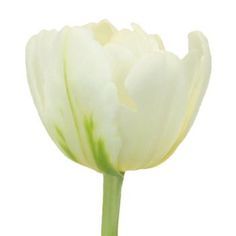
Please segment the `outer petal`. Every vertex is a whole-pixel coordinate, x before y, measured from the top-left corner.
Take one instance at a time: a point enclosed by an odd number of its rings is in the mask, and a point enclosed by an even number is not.
[[[132,69],[129,74],[125,83],[127,91],[136,103],[137,107],[137,111],[133,111],[123,108],[120,112],[120,130],[123,143],[123,147],[120,154],[119,163],[119,169],[123,171],[131,169],[136,169],[143,168],[153,159],[160,160],[173,144],[178,136],[186,107],[187,97],[187,88],[186,86],[183,67],[180,60],[175,56],[166,52],[162,52],[150,54],[141,59]]]
[[[107,171],[103,169],[112,169],[116,161],[116,154],[119,150],[119,139],[116,134],[115,126],[110,124],[114,121],[114,115],[117,104],[116,86],[112,83],[111,74],[107,59],[104,52],[99,44],[95,41],[87,30],[79,28],[69,28],[67,27],[59,33],[55,32],[43,32],[31,40],[27,47],[27,54],[26,59],[28,71],[28,76],[31,89],[35,102],[41,117],[50,135],[67,156],[82,164],[98,170]],[[102,160],[100,166],[98,159]],[[91,151],[91,146],[96,147]]]
[[[200,106],[203,97],[207,88],[210,76],[211,66],[211,59],[210,52],[207,40],[202,33],[198,32],[193,32],[189,34],[189,52],[187,56],[183,59],[183,63],[188,80],[187,79],[189,93],[188,96],[188,103],[186,109],[185,114],[178,137],[176,141],[170,149],[162,158],[161,162],[165,161],[176,149],[183,140],[191,127],[194,121]],[[160,163],[154,160],[146,167],[151,167]]]
[[[63,152],[70,158],[85,165],[91,165],[95,167],[95,164],[88,162],[82,150],[71,111],[66,90],[64,78],[64,48],[66,32],[67,30],[65,29],[59,33],[56,31],[43,31],[38,35],[32,38],[27,45],[26,50],[26,59],[28,79],[32,94],[40,116],[49,134]]]
[[[88,139],[87,149],[86,153],[94,159],[100,170],[105,171],[103,168],[111,169],[117,167],[117,158],[120,148],[120,137],[118,136],[116,122],[116,114],[118,107],[118,100],[116,87],[112,80],[112,75],[110,65],[106,54],[102,46],[92,38],[88,31],[84,29],[78,28],[76,29],[71,29],[67,38],[65,54],[65,62],[67,74],[68,86],[68,90],[70,91],[72,104],[75,108],[79,125],[81,127],[81,134],[85,140]],[[104,149],[101,153],[99,152],[100,148]]]

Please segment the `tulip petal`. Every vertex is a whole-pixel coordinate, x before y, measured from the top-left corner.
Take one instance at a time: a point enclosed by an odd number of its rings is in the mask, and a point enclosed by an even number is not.
[[[26,50],[26,60],[28,79],[31,91],[41,119],[43,122],[49,134],[62,151],[70,158],[77,162],[87,165],[86,164],[83,153],[81,152],[72,119],[71,113],[68,109],[69,105],[66,96],[63,73],[63,48],[65,35],[65,31],[59,32],[52,30],[54,31],[43,31],[31,39],[27,45]]]
[[[115,120],[114,115],[118,102],[116,88],[112,81],[111,74],[106,55],[102,48],[93,38],[87,30],[79,28],[72,28],[66,27],[61,32],[51,31],[44,31],[31,39],[27,46],[26,53],[26,60],[29,82],[33,96],[41,118],[49,134],[63,152],[70,158],[82,164],[101,171],[98,167],[87,139],[86,129],[84,125],[84,119],[89,116],[92,116],[96,125],[96,131],[95,136],[105,144],[103,148],[111,159],[112,165],[115,164],[115,158],[119,150],[119,138],[116,134],[116,127],[111,123]]]
[[[145,40],[148,45],[153,48],[151,49],[154,51],[164,50],[164,45],[160,36],[156,34],[154,35],[150,35],[145,32],[138,24],[132,23],[132,27],[135,33],[144,40]]]
[[[27,45],[26,50],[26,59],[28,79],[33,97],[40,116],[48,132],[52,138],[59,147],[67,156],[75,161],[88,166],[96,166],[91,162],[87,161],[84,153],[83,153],[81,145],[78,139],[78,135],[76,129],[76,125],[74,121],[69,102],[65,84],[64,71],[64,58],[63,60],[64,52],[64,46],[67,30],[66,28],[59,33],[56,31],[43,31],[38,35],[32,38]]]
[[[120,111],[120,131],[123,142],[123,147],[120,154],[119,165],[119,169],[123,171],[130,169],[135,169],[142,168],[149,163],[152,159],[159,160],[168,151],[175,141],[179,133],[180,125],[183,118],[187,100],[187,90],[181,61],[175,56],[167,52],[150,54],[141,59],[131,70],[127,77],[125,85],[129,95],[133,98],[137,105],[137,112],[122,108]]]
[[[88,117],[92,117],[94,124],[95,130],[93,130],[95,139],[100,140],[104,143],[104,147],[109,158],[109,161],[113,167],[117,167],[117,158],[120,148],[120,138],[117,132],[116,121],[116,113],[118,109],[118,99],[116,87],[112,79],[112,75],[108,58],[102,46],[91,37],[87,30],[79,28],[71,30],[68,34],[65,53],[66,68],[68,81],[68,88],[71,95],[71,99],[77,113],[77,117],[81,130],[81,134],[87,141],[87,131],[84,122]],[[87,155],[96,161],[96,157],[91,150],[89,139],[86,145],[86,151]]]
[[[129,97],[125,87],[125,80],[130,69],[133,65],[136,60],[137,60],[133,54],[130,50],[117,44],[112,43],[108,43],[104,48],[105,51],[107,55],[109,61],[112,74],[113,82],[115,83],[120,103],[132,109],[135,109],[135,104],[133,100]]]
[[[162,50],[163,45],[160,44],[160,41],[157,40],[157,38],[151,35],[144,33],[138,25],[133,24],[134,31],[133,29],[133,31],[126,29],[119,31],[113,35],[110,41],[110,43],[118,44],[119,45],[128,49],[129,51],[130,49],[135,56],[135,57],[139,57],[151,52]]]
[[[91,23],[87,25],[85,25],[85,27],[91,30],[94,36],[94,39],[102,45],[104,45],[108,43],[113,35],[113,34],[117,32],[117,31],[113,25],[107,20],[103,20],[98,23]]]
[[[189,52],[187,56],[183,60],[183,64],[186,72],[187,78],[188,88],[189,92],[188,99],[188,103],[186,108],[185,115],[181,128],[179,135],[176,141],[170,149],[162,158],[161,162],[154,161],[150,163],[148,167],[154,166],[163,162],[170,156],[171,156],[178,146],[183,140],[187,134],[193,123],[195,119],[200,106],[204,95],[207,88],[210,76],[211,68],[211,59],[210,52],[207,40],[202,33],[198,32],[193,32],[189,34]]]

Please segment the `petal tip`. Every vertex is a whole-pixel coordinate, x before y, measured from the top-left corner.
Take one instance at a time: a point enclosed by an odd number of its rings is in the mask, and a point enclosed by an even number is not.
[[[198,31],[193,31],[188,34],[189,47],[189,51],[193,50],[197,50],[201,52],[202,55],[207,54],[209,54],[209,47],[207,38],[206,38],[202,32]]]

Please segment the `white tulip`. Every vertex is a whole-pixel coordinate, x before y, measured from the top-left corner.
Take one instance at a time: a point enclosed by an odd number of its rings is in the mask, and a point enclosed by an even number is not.
[[[193,32],[189,34],[189,53],[182,59],[165,50],[162,42],[159,36],[146,34],[138,25],[132,24],[133,30],[118,30],[105,20],[97,24],[90,24],[80,27],[66,27],[59,31],[43,31],[30,39],[26,49],[26,59],[28,79],[33,97],[40,116],[49,134],[61,150],[71,159],[81,164],[94,169],[105,174],[120,175],[128,170],[132,170],[153,167],[163,162],[172,154],[188,132],[196,116],[208,83],[211,65],[211,59],[207,40],[201,32]]]

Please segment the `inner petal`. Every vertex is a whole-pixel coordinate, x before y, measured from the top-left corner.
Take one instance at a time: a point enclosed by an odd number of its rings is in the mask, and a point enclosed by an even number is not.
[[[98,23],[92,23],[85,25],[85,27],[91,30],[93,34],[96,41],[98,42],[102,45],[104,45],[109,42],[109,41],[115,32],[117,32],[117,31],[113,25],[108,21],[107,20],[103,20]]]
[[[112,73],[113,82],[115,83],[120,103],[123,105],[127,106],[128,108],[132,110],[136,110],[136,105],[134,101],[129,95],[125,87],[125,80],[127,76],[128,73],[136,60],[136,59],[132,52],[126,48],[119,45],[120,44],[108,43],[104,48],[104,49],[106,53],[111,67]]]
[[[134,24],[132,25],[133,29],[133,30],[124,29],[116,32],[111,38],[109,42],[114,43],[120,45],[132,51],[132,52],[136,57],[140,57],[144,55],[145,54],[161,50],[163,49],[163,45],[161,44],[161,40],[157,40],[156,36],[146,34],[138,25]]]

